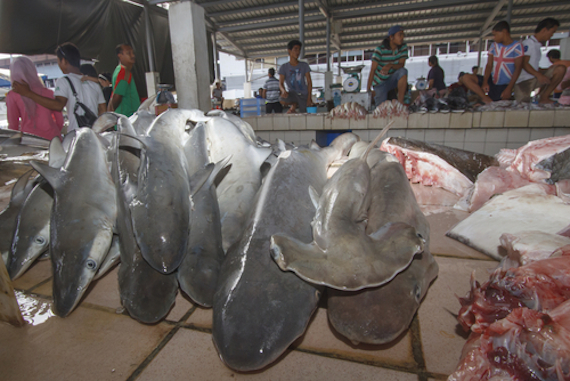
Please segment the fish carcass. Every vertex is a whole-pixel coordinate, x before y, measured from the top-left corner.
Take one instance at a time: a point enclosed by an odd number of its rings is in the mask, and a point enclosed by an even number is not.
[[[177,273],[165,274],[154,269],[143,257],[136,240],[129,206],[136,194],[137,188],[140,159],[131,152],[117,148],[116,159],[113,169],[113,174],[116,189],[118,214],[117,219],[117,229],[119,237],[121,264],[119,268],[118,281],[121,304],[126,309],[130,316],[144,323],[150,324],[158,322],[166,316],[174,304],[178,289]]]
[[[466,297],[460,298],[461,308],[459,312],[458,320],[465,330],[480,333],[484,332],[487,327],[497,320],[505,317],[516,308],[527,307],[539,311],[549,311],[570,298],[570,256],[566,255],[559,257],[544,259],[519,267],[507,269],[499,267],[491,275],[489,280],[482,285],[472,279],[470,291]]]
[[[332,119],[337,118],[345,119],[364,120],[368,114],[366,109],[363,106],[356,102],[347,102],[332,109],[329,113],[328,117]]]
[[[52,187],[54,191],[54,202],[51,214],[50,227],[50,250],[53,273],[53,285],[54,311],[58,316],[65,317],[72,311],[79,302],[108,252],[112,241],[114,224],[117,216],[115,188],[106,161],[106,155],[97,135],[90,128],[82,128],[77,131],[62,169],[56,169],[33,161],[32,165]]]
[[[269,255],[270,239],[273,234],[284,233],[302,240],[310,240],[311,234],[310,222],[315,213],[307,190],[310,185],[320,191],[326,182],[326,169],[331,162],[347,154],[350,147],[359,139],[355,134],[347,133],[336,138],[330,146],[322,149],[301,147],[283,152],[267,175],[256,197],[253,210],[245,224],[245,229],[238,243],[229,249],[221,269],[218,288],[214,297],[213,314],[213,340],[223,362],[229,367],[238,371],[250,371],[262,369],[274,361],[304,332],[317,305],[321,289],[305,282],[293,274],[281,271]]]
[[[393,341],[408,328],[430,284],[438,274],[438,266],[429,250],[429,240],[430,234],[429,223],[419,208],[408,180],[402,166],[397,162],[390,160],[391,154],[371,164],[371,187],[372,199],[368,214],[367,233],[371,233],[381,228],[387,223],[402,222],[414,227],[425,240],[424,251],[415,257],[409,267],[397,275],[389,282],[379,287],[365,289],[355,292],[344,292],[332,288],[327,290],[327,312],[330,323],[338,332],[352,341],[373,344],[384,344]]]
[[[311,189],[312,198],[318,201],[317,209],[313,222],[313,241],[308,244],[282,233],[274,234],[271,239],[271,249],[273,257],[281,269],[295,272],[301,278],[312,283],[342,290],[355,291],[365,288],[378,286],[388,282],[397,274],[409,266],[415,254],[422,253],[424,242],[414,227],[402,222],[387,223],[368,235],[366,231],[365,221],[371,199],[370,184],[370,168],[366,161],[367,154],[373,147],[374,141],[360,158],[347,161],[327,182],[320,197]]]
[[[220,213],[223,244],[224,251],[239,240],[246,225],[246,221],[252,209],[255,196],[261,184],[261,174],[260,167],[271,152],[271,148],[259,148],[256,142],[252,142],[250,138],[245,136],[241,129],[230,120],[217,116],[210,116],[204,122],[210,162],[217,163],[230,157],[231,168],[222,181],[216,188]]]
[[[382,118],[403,117],[407,119],[409,115],[408,108],[399,102],[399,101],[395,99],[393,100],[388,100],[377,106],[373,113],[373,118]]]
[[[222,238],[219,207],[216,192],[216,185],[219,181],[218,177],[222,177],[229,170],[223,168],[229,158],[217,164],[206,182],[192,197],[193,202],[190,220],[190,230],[186,256],[177,271],[177,276],[180,287],[194,302],[205,307],[212,307],[213,297],[217,286],[219,273],[225,254],[222,245]],[[190,174],[197,173],[209,164],[204,124],[200,122],[190,130],[188,139],[185,144],[184,148],[188,163]],[[219,171],[225,171],[222,175]]]
[[[472,333],[463,351],[462,358],[456,371],[448,377],[448,381],[512,380],[570,380],[570,300],[567,300],[548,312],[538,311],[523,307],[515,309],[504,318],[493,323],[489,327],[483,334]]]
[[[397,137],[392,137],[383,141],[380,149],[390,153],[396,157],[405,169],[407,175],[411,182],[441,187],[461,197],[465,195],[471,188],[478,174],[488,167],[493,166],[498,166],[498,162],[493,157],[468,151],[415,140]]]
[[[31,170],[23,174],[17,181],[12,190],[9,204],[0,214],[0,252],[3,261],[7,266],[8,262],[8,258],[11,246],[14,230],[17,224],[17,216],[28,195],[33,189],[36,184],[36,179],[31,177],[34,172],[35,171]]]
[[[500,237],[503,233],[516,234],[524,231],[535,230],[550,233],[556,233],[568,225],[568,216],[570,212],[570,205],[566,204],[556,196],[549,194],[550,186],[546,184],[532,184],[524,187],[508,191],[491,199],[478,210],[452,228],[446,235],[461,242],[498,260],[503,259],[503,254],[499,251]]]
[[[518,172],[521,176],[534,182],[545,182],[553,183],[561,179],[567,178],[570,173],[570,134],[565,136],[553,137],[531,141],[525,145],[515,150],[509,149],[502,149],[496,156],[501,165],[510,171]]]
[[[174,272],[183,260],[187,248],[190,214],[190,197],[191,193],[187,161],[183,149],[184,135],[187,122],[195,114],[190,110],[170,109],[156,118],[145,135],[137,138],[144,143],[138,177],[138,183],[136,195],[130,203],[130,207],[135,235],[143,257],[153,268],[166,274]],[[197,190],[202,185],[198,183]]]

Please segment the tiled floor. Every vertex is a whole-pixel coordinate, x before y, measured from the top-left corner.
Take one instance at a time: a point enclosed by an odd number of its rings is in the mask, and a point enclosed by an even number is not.
[[[444,380],[456,367],[465,339],[454,317],[459,308],[458,296],[463,296],[468,291],[470,274],[475,270],[477,280],[485,280],[497,263],[482,254],[446,237],[445,232],[468,214],[448,209],[457,200],[440,190],[414,186],[419,200],[425,207],[431,227],[431,249],[440,267],[439,275],[430,288],[409,330],[394,343],[382,346],[362,345],[355,346],[333,331],[327,320],[326,307],[319,307],[307,330],[279,360],[263,371],[251,373],[238,373],[228,368],[221,362],[211,339],[212,310],[197,307],[179,294],[171,312],[162,323],[145,326],[126,315],[120,305],[116,268],[93,284],[77,309],[68,318],[50,317],[46,307],[51,295],[50,261],[39,261],[23,276],[13,283],[21,298],[33,303],[27,310],[29,315],[36,313],[36,324],[16,328],[0,322],[0,380],[18,381],[23,380],[222,380],[226,379],[261,380]]]

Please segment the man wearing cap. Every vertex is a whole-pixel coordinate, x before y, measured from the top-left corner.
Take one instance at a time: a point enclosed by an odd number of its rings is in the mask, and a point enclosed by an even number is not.
[[[368,92],[372,91],[376,107],[386,101],[388,92],[397,87],[398,95],[398,101],[403,104],[406,91],[408,86],[407,79],[408,70],[404,67],[405,62],[408,57],[408,46],[403,42],[404,38],[403,28],[399,25],[391,26],[388,32],[388,37],[384,39],[381,45],[375,49],[372,58],[372,63],[369,77],[367,87]]]

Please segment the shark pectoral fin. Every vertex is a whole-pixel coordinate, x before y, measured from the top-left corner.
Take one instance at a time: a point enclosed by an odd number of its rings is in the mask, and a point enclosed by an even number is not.
[[[64,181],[65,175],[59,168],[53,168],[46,164],[41,163],[33,161],[29,162],[35,170],[40,173],[43,178],[51,185],[55,192],[57,192],[57,189],[61,187],[61,185]]]
[[[317,191],[311,186],[309,186],[309,192],[310,198],[314,207],[315,207],[315,210],[318,209],[319,201],[320,197]]]
[[[24,200],[31,189],[28,185],[31,181],[30,177],[34,170],[29,170],[22,175],[16,182],[13,188],[12,188],[10,200],[17,201],[20,197],[20,202]],[[31,162],[32,164],[35,162]]]
[[[229,155],[217,163],[215,165],[208,180],[208,188],[213,183],[216,187],[220,183],[230,170],[232,165],[228,164],[232,156],[233,155]]]
[[[107,112],[100,115],[94,123],[92,127],[92,130],[97,133],[101,133],[114,126],[117,122],[120,116],[119,114],[112,112]]]
[[[322,280],[322,275],[323,271],[327,265],[328,257],[327,253],[324,251],[314,242],[307,244],[286,235],[274,234],[271,238],[270,251],[273,258],[280,268],[285,271],[291,271],[305,281],[316,284],[325,284]]]
[[[49,152],[49,166],[53,168],[61,168],[65,161],[66,157],[66,153],[64,149],[61,141],[59,137],[55,137],[50,141]]]
[[[190,196],[194,195],[201,189],[204,184],[208,179],[213,171],[216,165],[213,163],[208,163],[204,168],[200,170],[190,177],[189,181],[190,187]],[[224,158],[220,163],[224,161]]]

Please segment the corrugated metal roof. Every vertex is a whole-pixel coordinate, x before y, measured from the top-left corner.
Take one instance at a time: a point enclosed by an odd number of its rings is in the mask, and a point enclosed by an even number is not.
[[[385,36],[390,25],[399,24],[404,27],[408,45],[417,45],[478,39],[482,32],[488,31],[490,26],[507,17],[508,0],[396,0],[378,1],[356,0],[304,0],[304,30],[305,54],[326,53],[326,31],[327,17],[341,26],[340,31],[335,39],[336,45],[331,42],[331,51],[370,49],[376,47]],[[286,45],[289,40],[299,37],[299,1],[251,0],[193,0],[204,8],[208,27],[215,32],[218,50],[248,58],[259,58],[286,54]],[[536,24],[545,17],[554,17],[562,23],[558,31],[568,31],[570,27],[570,0],[513,0],[511,23],[511,34],[516,37],[533,34]],[[492,16],[496,7],[501,7],[494,17]]]

